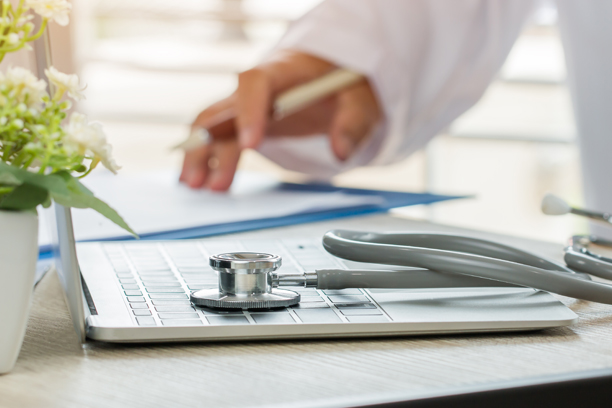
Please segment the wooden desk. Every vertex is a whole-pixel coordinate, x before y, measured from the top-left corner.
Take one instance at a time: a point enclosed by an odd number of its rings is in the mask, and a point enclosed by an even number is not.
[[[398,392],[417,394],[452,387],[583,370],[612,367],[612,307],[564,298],[562,300],[580,316],[580,322],[573,327],[518,334],[487,334],[350,340],[290,341],[144,345],[116,345],[93,342],[80,345],[74,332],[56,275],[49,273],[37,287],[25,342],[15,369],[11,374],[0,377],[0,406],[5,407],[184,407],[313,406],[354,404]],[[296,236],[314,232],[320,234],[332,227],[379,230],[458,231],[441,226],[380,215],[340,220],[241,234],[244,238],[262,234],[267,237]],[[469,231],[474,236],[489,238],[535,251],[545,256],[560,259],[562,247],[556,245]]]

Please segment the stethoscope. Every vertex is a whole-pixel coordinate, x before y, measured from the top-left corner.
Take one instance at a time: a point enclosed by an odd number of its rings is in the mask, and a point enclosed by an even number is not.
[[[211,267],[218,272],[219,286],[215,289],[206,289],[192,292],[190,298],[194,305],[217,308],[245,308],[252,309],[286,307],[300,303],[300,293],[280,287],[302,287],[323,289],[370,288],[447,288],[470,287],[529,287],[583,300],[612,304],[612,285],[593,281],[588,274],[612,280],[612,260],[590,253],[587,247],[589,242],[583,237],[574,237],[565,252],[565,266],[513,247],[490,241],[465,236],[427,233],[380,233],[334,230],[326,233],[323,238],[323,247],[332,255],[350,261],[407,267],[414,269],[382,270],[324,269],[298,274],[283,274],[276,272],[283,262],[279,256],[264,253],[242,252],[225,253],[209,257]]]

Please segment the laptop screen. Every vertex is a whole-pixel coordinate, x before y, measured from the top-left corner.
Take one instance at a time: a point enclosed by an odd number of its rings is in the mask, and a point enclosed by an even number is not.
[[[74,237],[71,213],[71,209],[55,204],[53,210],[48,212],[50,220],[51,244],[54,256],[54,262],[64,293],[74,327],[82,342],[84,342],[86,333],[85,328],[85,309],[80,272],[76,255],[75,241]]]

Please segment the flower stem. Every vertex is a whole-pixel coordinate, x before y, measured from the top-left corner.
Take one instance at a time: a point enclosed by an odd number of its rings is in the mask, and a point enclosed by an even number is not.
[[[7,194],[11,193],[14,189],[14,187],[0,187],[0,199],[1,197],[1,196]]]
[[[18,167],[22,167],[21,165],[26,158],[28,154],[28,153],[23,150],[12,160],[12,165]]]
[[[43,20],[41,26],[39,30],[35,35],[28,37],[24,40],[27,42],[33,41],[39,38],[43,33],[47,25],[48,20],[46,18],[44,19]]]
[[[90,166],[88,170],[83,174],[77,177],[80,179],[80,178],[84,178],[86,176],[93,170],[96,168],[100,161],[100,159],[96,158],[94,158],[90,164]]]

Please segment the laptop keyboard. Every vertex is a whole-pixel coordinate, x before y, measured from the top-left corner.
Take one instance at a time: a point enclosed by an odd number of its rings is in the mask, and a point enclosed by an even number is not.
[[[324,250],[319,241],[286,240],[282,241],[210,241],[199,241],[133,242],[103,244],[104,250],[114,269],[117,279],[117,284],[124,295],[126,306],[130,311],[135,323],[141,326],[184,326],[276,324],[341,323],[378,323],[391,321],[387,314],[374,302],[367,292],[361,289],[327,290],[287,287],[301,294],[301,302],[293,307],[261,310],[228,310],[194,307],[189,300],[189,292],[218,286],[216,273],[208,264],[209,255],[240,250],[281,255],[284,263],[277,273],[295,273],[328,268],[345,268],[340,262]]]

